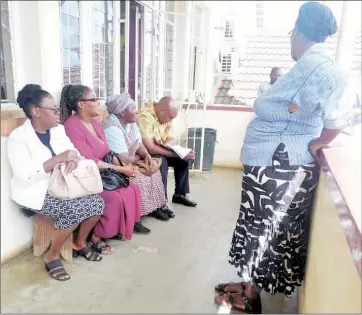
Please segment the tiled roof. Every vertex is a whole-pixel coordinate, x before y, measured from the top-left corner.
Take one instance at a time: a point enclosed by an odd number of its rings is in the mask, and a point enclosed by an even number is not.
[[[241,48],[238,74],[227,77],[227,76],[216,78],[214,88],[214,104],[223,104],[252,106],[257,95],[257,91],[260,84],[264,82],[268,82],[270,79],[269,75],[272,67],[281,67],[285,73],[293,67],[294,63],[290,56],[290,40],[289,36],[272,35],[263,35],[260,34],[246,37],[244,44]],[[355,39],[355,46],[351,69],[359,79],[361,76],[361,33]],[[335,36],[330,38],[327,43],[331,53],[335,56],[337,45],[337,37]]]

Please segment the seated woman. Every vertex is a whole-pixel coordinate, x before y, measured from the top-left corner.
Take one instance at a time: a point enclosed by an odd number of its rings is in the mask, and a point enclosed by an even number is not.
[[[124,165],[131,164],[135,164],[142,159],[150,166],[154,162],[146,148],[142,143],[141,135],[136,123],[136,105],[127,92],[120,95],[116,95],[109,97],[106,103],[109,115],[101,124],[103,125],[108,144],[113,152],[118,154]],[[148,176],[138,171],[136,177],[131,180],[140,188],[142,203],[142,216],[150,214],[156,218],[162,220],[167,220],[174,217],[173,213],[166,205],[167,201],[165,195],[164,188],[160,171],[158,170],[150,176]]]
[[[60,249],[67,238],[79,225],[79,233],[73,244],[73,249],[90,261],[99,261],[103,258],[86,245],[87,238],[103,212],[104,202],[98,194],[69,200],[62,200],[51,196],[47,194],[51,172],[58,163],[66,163],[68,173],[76,168],[79,154],[65,133],[63,126],[59,124],[59,107],[52,96],[38,85],[28,84],[18,94],[17,102],[23,110],[28,119],[11,133],[8,140],[8,156],[13,172],[11,183],[11,191],[12,199],[20,205],[38,214],[46,216],[54,220],[56,229],[52,238],[50,249],[45,256],[45,268],[52,278],[61,281],[69,280],[70,276],[63,268],[60,257]]]
[[[100,169],[105,168],[111,168],[129,177],[135,176],[135,169],[130,166],[124,167],[106,163],[102,160],[110,150],[102,126],[94,118],[100,115],[100,109],[99,102],[91,88],[81,85],[68,85],[63,88],[60,101],[61,111],[61,121],[64,122],[65,131],[75,146],[84,157],[94,160]],[[101,239],[109,239],[120,235],[126,239],[131,239],[133,232],[139,234],[149,234],[150,230],[142,225],[140,221],[141,215],[141,200],[139,188],[134,184],[131,183],[127,188],[123,187],[113,191],[104,191],[101,195],[105,203],[105,207],[104,212],[94,229],[94,235]],[[93,242],[93,246],[103,253],[110,253],[112,250],[109,245],[102,241]],[[71,116],[74,110],[75,115]]]

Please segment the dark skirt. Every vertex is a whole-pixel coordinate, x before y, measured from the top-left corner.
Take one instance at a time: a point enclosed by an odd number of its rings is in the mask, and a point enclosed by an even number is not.
[[[47,194],[45,198],[43,206],[41,210],[37,210],[29,209],[35,213],[49,217],[55,222],[55,229],[66,229],[78,224],[79,224],[86,219],[92,216],[102,215],[104,208],[104,201],[100,195],[92,195],[68,200],[64,200],[56,198]]]
[[[289,165],[288,153],[284,144],[280,144],[274,154],[272,166],[262,167],[245,165],[242,183],[240,211],[233,237],[230,252],[230,263],[236,267],[243,282],[250,282],[271,294],[280,293],[290,296],[296,286],[300,286],[303,279],[305,270],[310,219],[315,192],[319,176],[319,168],[315,163],[304,165],[293,166]]]

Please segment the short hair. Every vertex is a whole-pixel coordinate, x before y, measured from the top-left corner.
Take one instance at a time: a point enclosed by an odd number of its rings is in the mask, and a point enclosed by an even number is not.
[[[282,69],[281,67],[273,67],[271,70],[270,74],[274,73],[279,70],[283,70]]]
[[[52,97],[50,93],[42,89],[40,85],[32,84],[27,84],[18,92],[17,101],[19,105],[23,110],[27,118],[31,119],[30,110],[33,105],[37,105],[40,106],[42,102],[45,97]]]
[[[60,102],[60,119],[61,123],[63,123],[71,116],[73,111],[77,112],[78,110],[78,103],[84,96],[87,90],[90,90],[90,88],[86,86],[82,85],[73,85],[69,84],[69,85],[64,86],[62,90]]]
[[[170,96],[165,96],[160,99],[159,103],[163,103],[167,102],[169,106],[170,109],[177,109],[179,108],[177,103],[175,102],[174,101],[172,97]]]
[[[295,28],[297,32],[301,32],[308,40],[318,43],[324,42],[328,36],[334,35],[338,30],[337,22],[335,17],[331,9],[327,6],[318,2],[314,2],[310,1],[305,3],[300,7],[298,17],[295,24]]]

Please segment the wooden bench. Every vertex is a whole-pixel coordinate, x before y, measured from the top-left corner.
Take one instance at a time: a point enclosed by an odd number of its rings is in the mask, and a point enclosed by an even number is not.
[[[34,256],[38,257],[44,254],[49,247],[50,247],[52,236],[55,230],[55,226],[53,220],[45,216],[37,215],[37,214],[33,216],[33,252]],[[61,256],[65,261],[71,262],[72,258],[73,232],[67,238],[64,243],[61,249]]]

